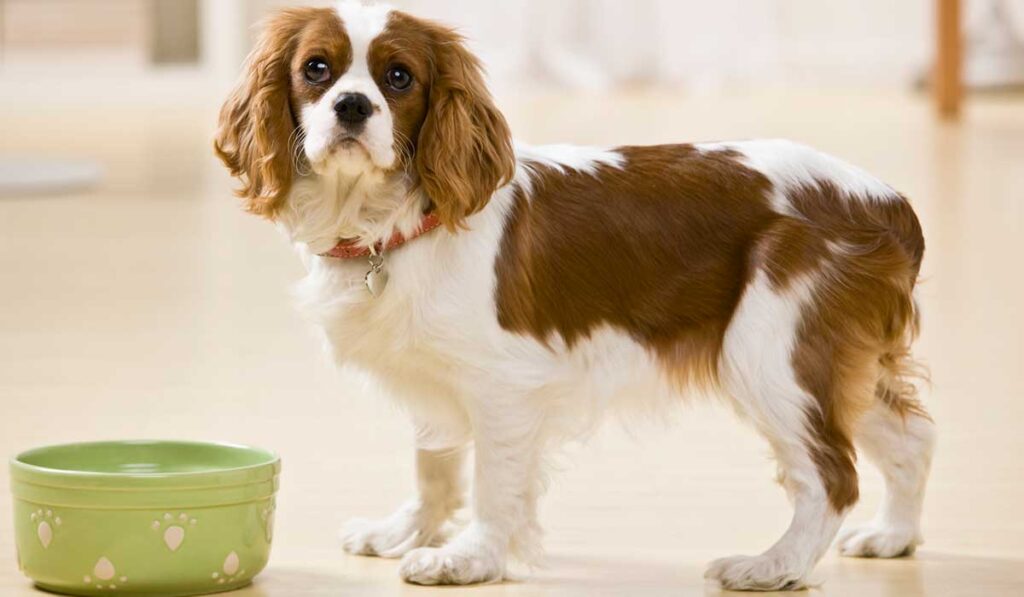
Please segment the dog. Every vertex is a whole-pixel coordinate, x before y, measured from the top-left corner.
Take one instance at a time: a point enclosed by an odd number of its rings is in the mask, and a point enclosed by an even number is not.
[[[246,209],[274,222],[295,246],[308,272],[295,291],[301,312],[316,325],[332,358],[367,372],[408,411],[416,430],[418,495],[385,520],[354,520],[343,531],[344,548],[350,553],[401,558],[400,577],[424,585],[484,583],[504,578],[509,557],[532,563],[541,555],[537,502],[544,492],[546,456],[562,442],[587,432],[605,411],[676,403],[695,389],[715,391],[768,440],[777,461],[780,482],[794,503],[793,521],[783,536],[763,554],[713,561],[705,576],[732,590],[802,589],[859,496],[854,446],[881,468],[888,489],[875,522],[842,534],[837,547],[849,556],[894,557],[911,553],[920,542],[920,516],[934,442],[934,425],[917,397],[911,346],[919,325],[914,291],[925,247],[919,222],[905,196],[854,166],[794,142],[771,140],[605,148],[517,145],[487,88],[480,63],[453,29],[382,6],[343,1],[332,8],[285,9],[269,20],[221,114],[214,149],[239,182]],[[448,540],[444,530],[468,494],[462,468],[473,454],[471,521]]]

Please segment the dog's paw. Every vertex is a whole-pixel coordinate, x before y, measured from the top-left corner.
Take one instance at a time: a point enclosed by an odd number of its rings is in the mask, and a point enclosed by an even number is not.
[[[912,555],[917,547],[922,542],[916,529],[876,524],[870,524],[865,526],[848,529],[841,533],[837,543],[839,551],[843,556],[873,558],[893,558]]]
[[[718,581],[727,590],[760,591],[797,590],[807,588],[807,577],[811,571],[797,565],[788,559],[778,554],[767,553],[757,556],[734,556],[713,561],[704,575],[706,579]]]
[[[392,558],[398,558],[418,547],[441,545],[445,538],[441,530],[444,521],[442,517],[428,515],[414,504],[409,504],[385,519],[375,520],[360,518],[351,520],[342,527],[341,536],[344,550],[351,554]]]
[[[485,555],[465,553],[448,547],[440,548],[418,548],[406,554],[400,566],[400,577],[407,582],[422,585],[464,585],[489,582],[502,579],[503,574],[502,565]]]
[[[472,525],[461,533],[449,544],[440,548],[419,548],[407,553],[401,562],[400,575],[406,582],[423,585],[464,585],[502,580],[505,572],[505,559],[504,550],[494,543],[487,540],[486,535]]]

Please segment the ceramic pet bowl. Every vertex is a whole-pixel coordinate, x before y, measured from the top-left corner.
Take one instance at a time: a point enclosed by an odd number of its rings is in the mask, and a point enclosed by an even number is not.
[[[184,596],[232,590],[248,584],[266,565],[270,551],[280,460],[274,453],[255,448],[214,443],[132,441],[73,444],[41,448],[18,455],[10,462],[15,521],[14,529],[20,569],[43,589],[73,595],[141,595]]]

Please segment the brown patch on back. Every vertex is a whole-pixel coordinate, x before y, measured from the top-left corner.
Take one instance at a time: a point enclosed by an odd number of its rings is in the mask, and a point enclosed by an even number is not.
[[[714,381],[722,338],[750,273],[748,256],[757,238],[778,216],[771,211],[766,198],[771,185],[766,177],[735,162],[733,151],[702,152],[687,144],[650,147],[624,147],[619,150],[628,162],[623,169],[601,165],[594,175],[568,170],[564,173],[536,164],[529,165],[535,170],[530,198],[518,192],[496,263],[498,319],[504,329],[531,335],[544,343],[555,333],[570,347],[604,324],[624,332],[654,352],[683,381]]]

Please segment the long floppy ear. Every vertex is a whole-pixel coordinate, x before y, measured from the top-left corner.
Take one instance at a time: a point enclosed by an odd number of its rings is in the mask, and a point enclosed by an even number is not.
[[[462,226],[465,218],[483,208],[497,188],[511,180],[514,174],[515,162],[509,128],[503,116],[495,106],[486,86],[479,61],[465,46],[463,38],[450,29],[431,24],[430,29],[434,49],[433,72],[427,117],[420,131],[415,160],[420,183],[434,205],[435,212],[450,231]]]
[[[259,40],[247,59],[240,80],[221,109],[214,147],[216,153],[242,185],[235,193],[245,200],[248,211],[271,218],[290,189],[293,171],[293,150],[290,146],[290,139],[297,126],[290,107],[290,59],[296,35],[313,15],[308,9],[284,10],[268,21]]]

